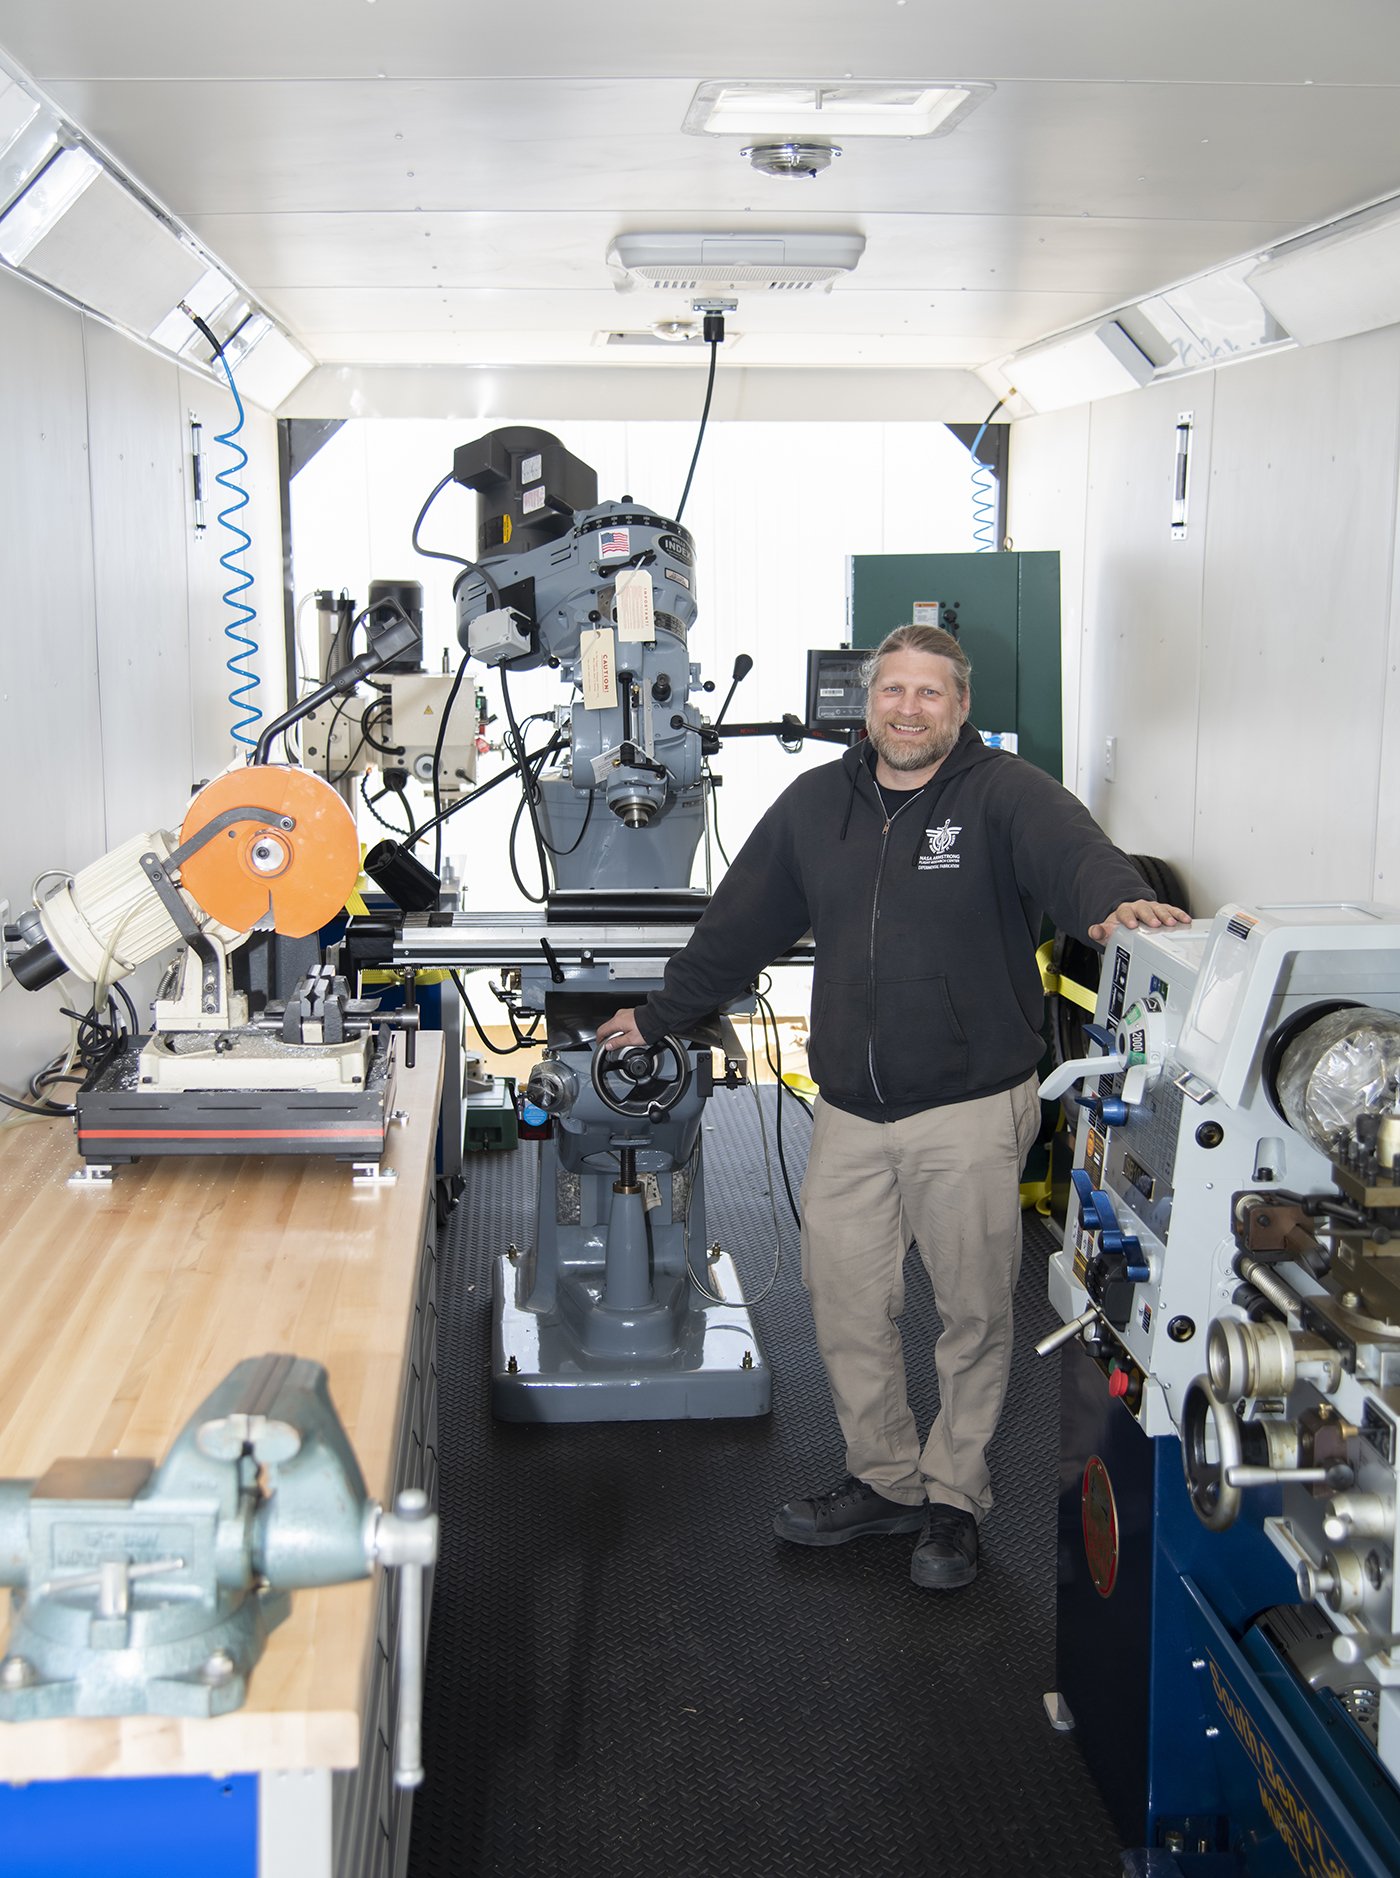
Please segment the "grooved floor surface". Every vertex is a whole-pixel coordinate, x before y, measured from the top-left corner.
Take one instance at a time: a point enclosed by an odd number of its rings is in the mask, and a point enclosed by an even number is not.
[[[819,1552],[776,1541],[768,1521],[782,1500],[839,1482],[844,1454],[797,1269],[796,1233],[782,1200],[784,1272],[756,1319],[774,1370],[774,1410],[765,1420],[558,1427],[494,1424],[486,1407],[491,1256],[532,1238],[536,1156],[528,1146],[513,1154],[472,1157],[466,1193],[444,1233],[439,1321],[441,1556],[434,1593],[424,1729],[427,1782],[415,1799],[410,1878],[609,1874],[613,1878],[841,1878],[891,1872],[1006,1878],[1117,1878],[1120,1844],[1073,1737],[1050,1730],[1040,1699],[1053,1685],[1058,1362],[1033,1358],[1033,1339],[1056,1321],[1044,1296],[1049,1235],[1029,1216],[1011,1394],[990,1458],[999,1502],[982,1527],[982,1568],[973,1587],[948,1595],[916,1591],[906,1576],[913,1538],[869,1538]],[[761,1290],[771,1266],[773,1232],[754,1096],[718,1091],[705,1117],[710,1230],[734,1254],[749,1293]],[[936,1409],[933,1298],[915,1254],[902,1330],[921,1430]],[[785,1101],[785,1139],[794,1188],[805,1156],[808,1120]],[[774,1089],[763,1091],[771,1145]]]

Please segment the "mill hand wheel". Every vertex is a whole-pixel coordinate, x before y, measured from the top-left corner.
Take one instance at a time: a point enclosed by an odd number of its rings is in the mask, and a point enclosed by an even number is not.
[[[596,1045],[591,1064],[591,1081],[595,1092],[608,1109],[630,1119],[658,1121],[683,1098],[690,1085],[692,1069],[687,1048],[679,1038],[668,1034],[651,1046],[627,1047],[614,1053],[602,1040]],[[662,1073],[669,1057],[673,1072]]]

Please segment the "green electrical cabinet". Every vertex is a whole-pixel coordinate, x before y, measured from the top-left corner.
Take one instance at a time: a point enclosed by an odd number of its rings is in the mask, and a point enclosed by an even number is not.
[[[873,648],[900,623],[952,624],[972,666],[972,724],[984,732],[1016,732],[1020,756],[1062,781],[1062,742],[1059,554],[1052,552],[857,555],[849,558],[848,619],[852,647]]]

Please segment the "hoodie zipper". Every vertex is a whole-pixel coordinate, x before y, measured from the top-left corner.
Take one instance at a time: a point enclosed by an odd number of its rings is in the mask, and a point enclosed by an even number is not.
[[[876,998],[875,983],[875,950],[879,895],[892,823],[913,801],[923,794],[923,790],[909,792],[908,798],[891,815],[885,808],[883,795],[876,783],[877,795],[881,811],[885,815],[872,902],[868,964],[868,1027],[867,1062],[873,1088],[878,1102],[883,1106],[885,1099],[876,1072],[873,1046]]]

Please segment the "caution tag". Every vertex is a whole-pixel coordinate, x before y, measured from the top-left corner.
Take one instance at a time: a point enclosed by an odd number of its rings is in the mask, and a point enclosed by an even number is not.
[[[581,666],[580,675],[585,709],[613,708],[617,706],[616,669],[613,628],[601,626],[598,630],[583,629],[580,634]]]
[[[660,1206],[661,1202],[661,1196],[658,1178],[655,1173],[644,1173],[642,1179],[644,1210],[649,1211]]]
[[[595,785],[603,786],[610,780],[611,772],[616,765],[613,749],[609,749],[591,759],[591,764]]]
[[[655,642],[653,583],[650,573],[644,569],[623,569],[616,575],[615,606],[618,643],[633,641]]]

